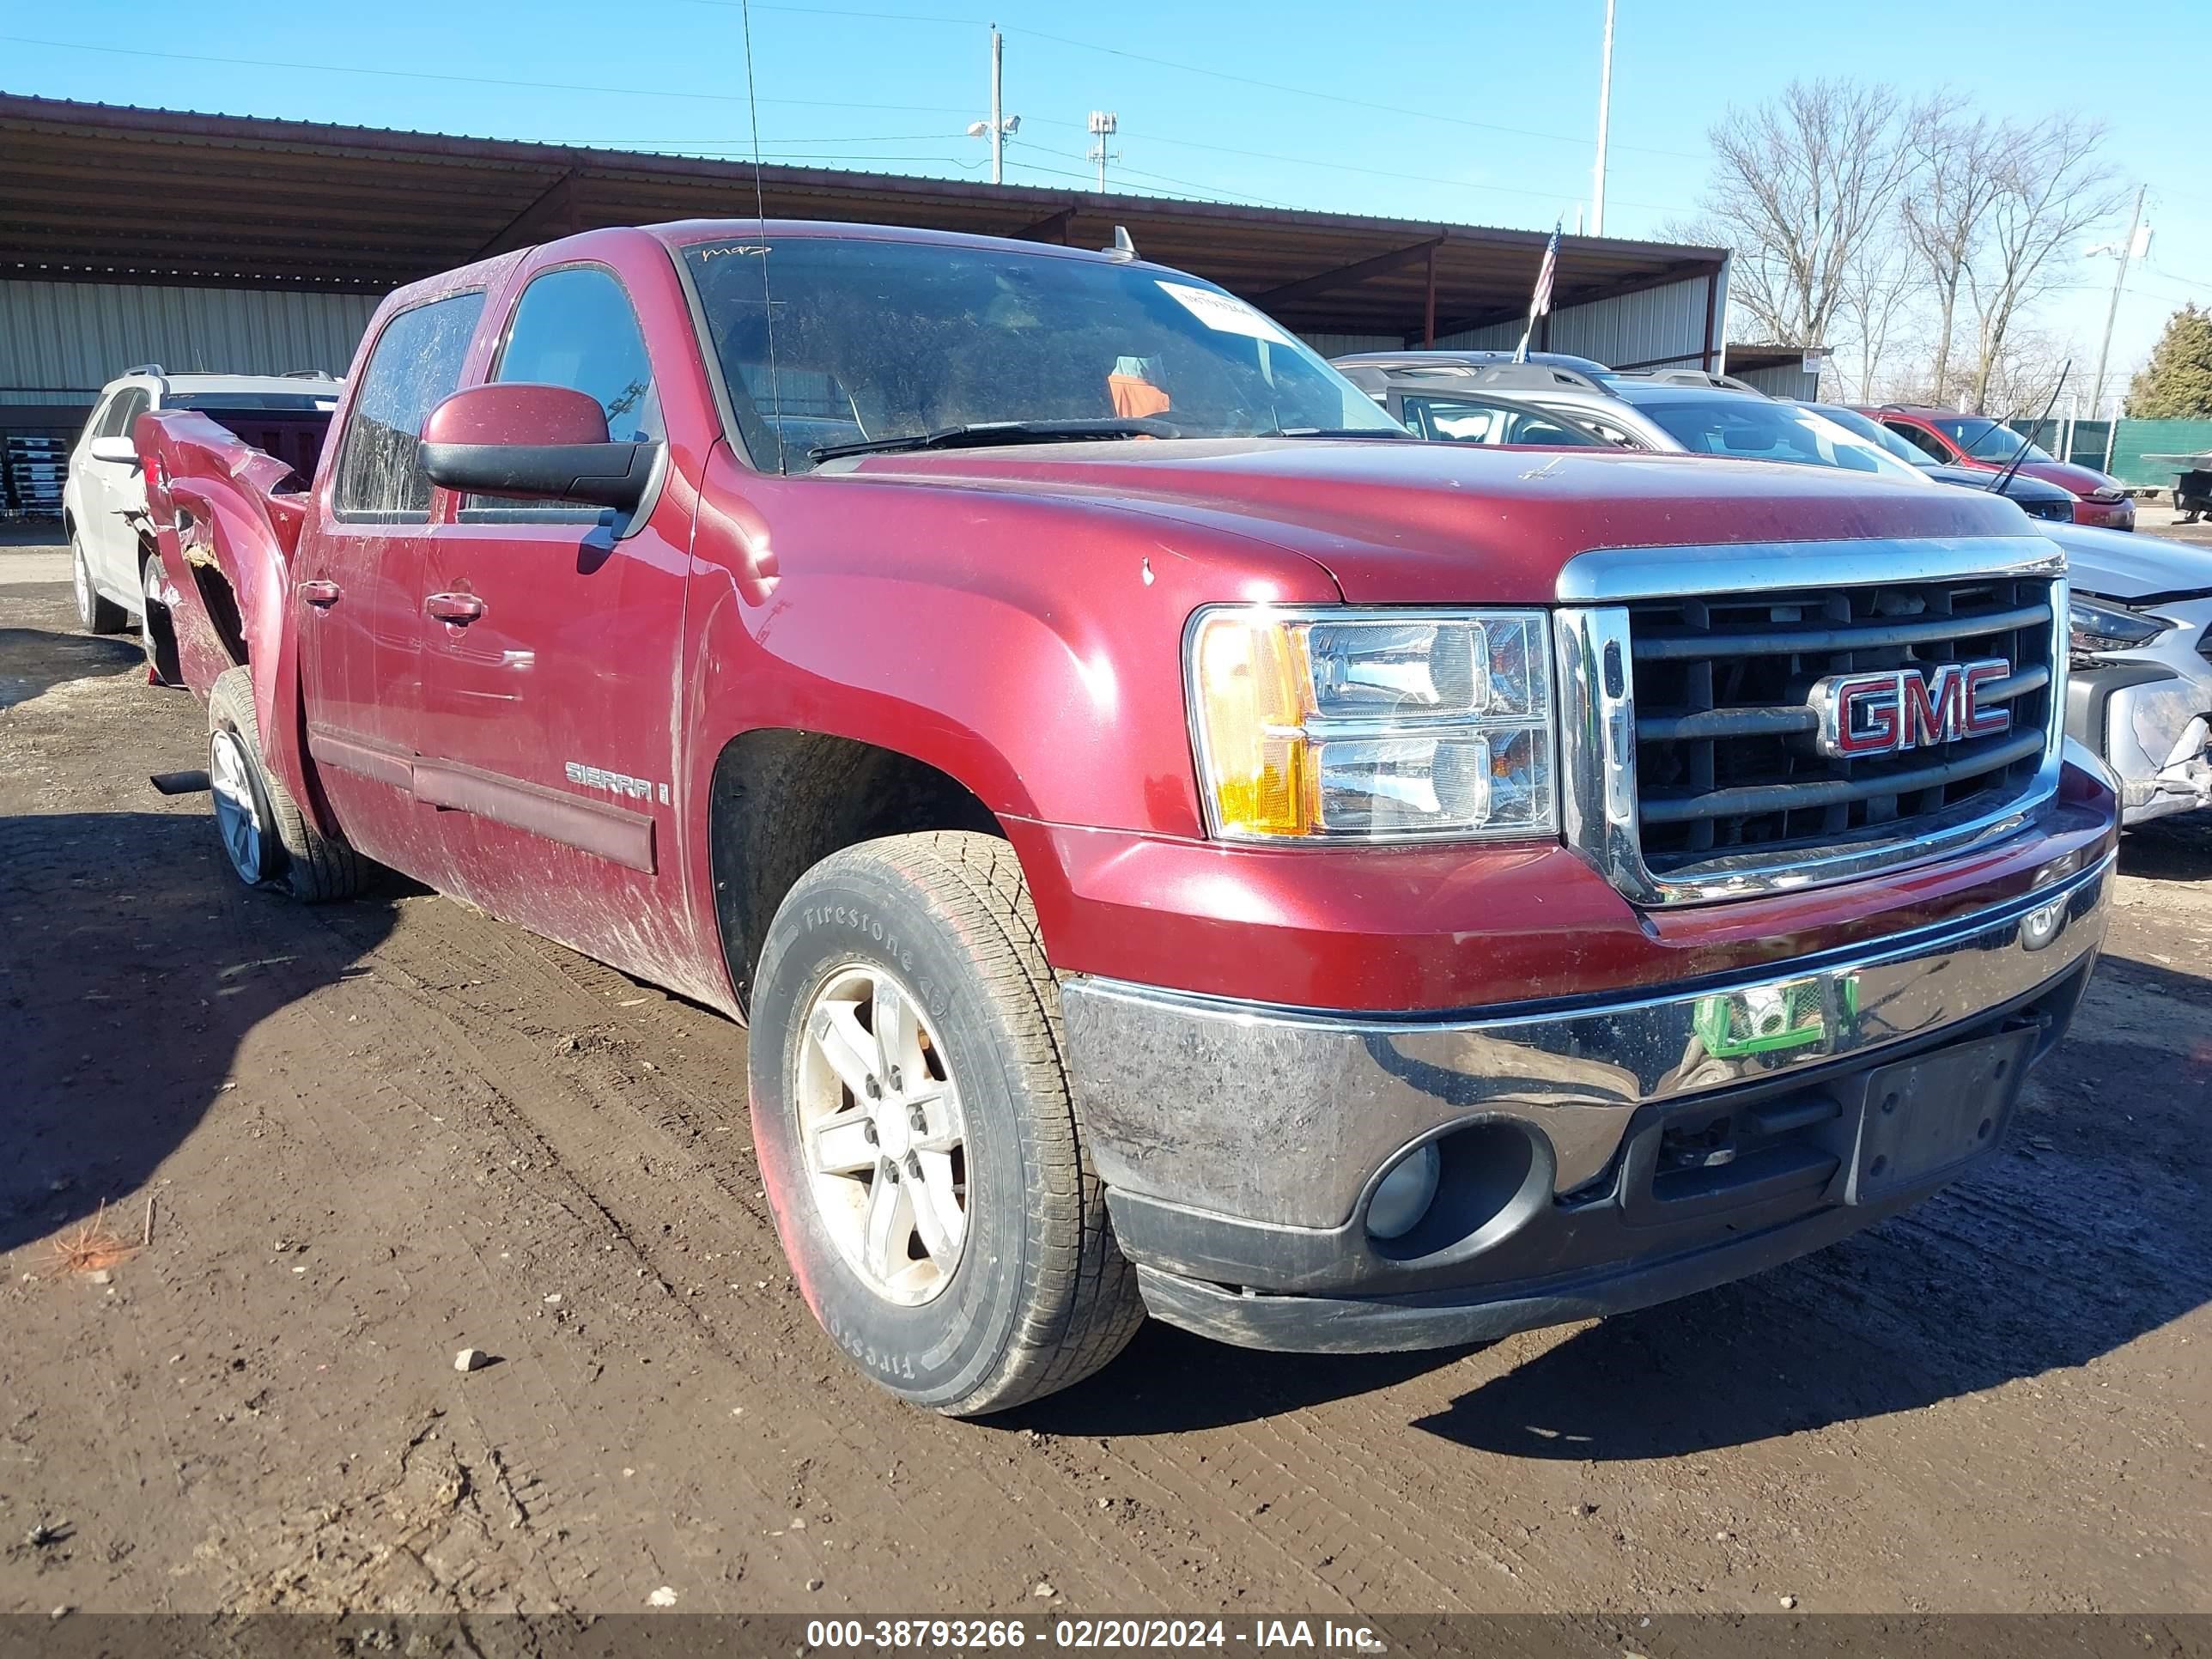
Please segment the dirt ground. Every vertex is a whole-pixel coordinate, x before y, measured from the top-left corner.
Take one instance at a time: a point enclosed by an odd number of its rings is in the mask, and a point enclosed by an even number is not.
[[[2212,1609],[2212,831],[2157,830],[2130,838],[2109,953],[2074,1036],[2030,1086],[2013,1142],[1995,1164],[1917,1211],[1802,1263],[1671,1306],[1451,1354],[1322,1360],[1236,1352],[1155,1326],[1103,1377],[1004,1421],[957,1424],[903,1408],[855,1376],[812,1325],[782,1268],[743,1124],[743,1033],[720,1019],[436,896],[406,890],[320,911],[239,890],[222,862],[203,798],[161,799],[146,775],[203,764],[201,713],[188,696],[147,688],[131,645],[76,634],[60,557],[0,547],[0,1612],[257,1609],[642,1611],[665,1586],[681,1611],[1342,1612],[1807,1609],[2184,1612]],[[134,1242],[152,1242],[99,1275],[58,1271],[59,1245],[94,1225]],[[457,1374],[464,1346],[497,1363]]]

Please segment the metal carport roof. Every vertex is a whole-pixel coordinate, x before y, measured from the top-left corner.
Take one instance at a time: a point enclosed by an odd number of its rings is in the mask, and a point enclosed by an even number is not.
[[[0,276],[375,293],[492,252],[605,224],[754,214],[757,171],[750,162],[116,106],[0,94]],[[1300,332],[1395,336],[1415,343],[1522,315],[1546,240],[1545,233],[769,165],[758,170],[759,202],[769,216],[893,223],[1103,246],[1124,225],[1144,256],[1191,270],[1252,300]],[[1611,239],[1563,237],[1554,294],[1558,309],[1721,272],[1723,250]]]

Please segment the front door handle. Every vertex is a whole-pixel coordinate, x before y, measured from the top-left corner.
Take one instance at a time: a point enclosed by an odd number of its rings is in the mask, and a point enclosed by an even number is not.
[[[319,608],[325,608],[336,603],[342,596],[342,589],[337,582],[326,580],[313,580],[299,583],[297,591],[301,599],[307,605]]]
[[[449,592],[431,594],[425,601],[425,611],[430,617],[455,626],[465,626],[481,617],[486,609],[483,600],[471,594]]]

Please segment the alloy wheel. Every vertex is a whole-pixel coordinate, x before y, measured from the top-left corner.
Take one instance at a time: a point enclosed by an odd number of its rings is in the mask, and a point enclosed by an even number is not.
[[[261,811],[252,779],[252,763],[241,738],[235,732],[224,728],[211,733],[210,772],[215,814],[220,836],[237,875],[250,885],[258,885],[264,878],[264,830]]]
[[[804,1016],[795,1101],[810,1191],[823,1224],[846,1263],[875,1294],[897,1305],[915,1306],[931,1301],[949,1284],[961,1261],[968,1227],[965,1131],[959,1095],[941,1044],[907,987],[875,964],[855,963],[831,972],[816,993]]]

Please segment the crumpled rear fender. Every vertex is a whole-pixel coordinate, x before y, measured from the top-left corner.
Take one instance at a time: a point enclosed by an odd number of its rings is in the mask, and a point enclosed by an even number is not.
[[[148,477],[148,513],[171,601],[183,676],[194,694],[205,701],[217,676],[242,661],[251,672],[264,764],[309,813],[321,817],[316,792],[306,787],[296,630],[291,626],[290,563],[307,514],[308,496],[276,491],[295,480],[288,465],[246,443],[203,415],[181,411],[143,416],[134,435]],[[219,614],[224,588],[236,608],[235,623]]]

